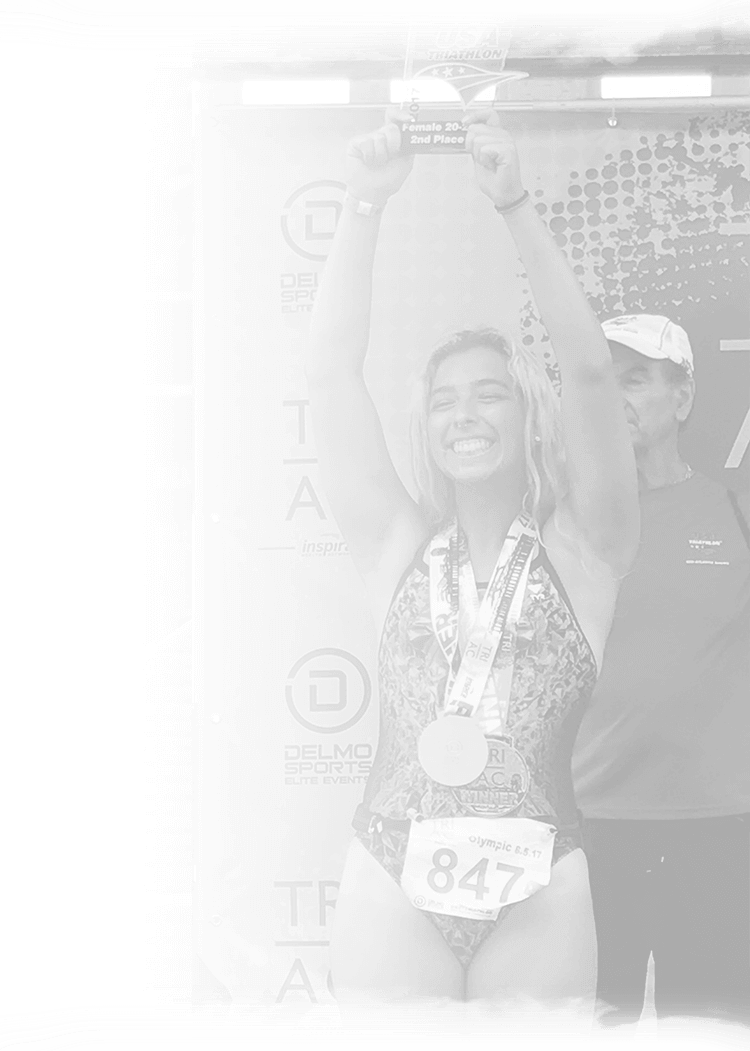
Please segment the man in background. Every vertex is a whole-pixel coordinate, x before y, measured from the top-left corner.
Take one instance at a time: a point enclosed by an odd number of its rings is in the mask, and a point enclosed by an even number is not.
[[[748,1020],[750,1000],[750,539],[746,511],[728,489],[691,469],[681,458],[678,437],[694,403],[693,358],[686,331],[665,317],[641,314],[615,318],[604,323],[627,412],[639,473],[642,525],[640,552],[629,575],[623,580],[600,680],[578,736],[573,765],[578,800],[583,816],[599,949],[598,995],[606,1024],[637,1021],[643,1006],[649,956],[654,958],[656,1012],[660,1016],[680,1014]]]

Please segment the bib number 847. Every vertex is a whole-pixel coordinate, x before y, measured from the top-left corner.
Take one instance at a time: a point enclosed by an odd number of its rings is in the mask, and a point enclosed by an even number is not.
[[[440,848],[434,852],[432,859],[433,866],[427,874],[427,880],[430,887],[439,894],[448,894],[454,889],[455,879],[453,871],[458,864],[458,854],[449,848]],[[480,901],[492,890],[487,885],[486,880],[490,859],[483,858],[471,868],[458,880],[458,888],[472,892],[476,900]],[[506,881],[498,901],[503,904],[507,902],[511,889],[524,872],[524,868],[510,865],[500,862],[495,862],[495,868],[500,871],[509,874],[510,878]]]

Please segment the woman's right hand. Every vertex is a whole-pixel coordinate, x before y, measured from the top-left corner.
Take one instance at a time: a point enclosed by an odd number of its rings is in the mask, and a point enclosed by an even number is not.
[[[390,196],[399,190],[412,169],[414,155],[401,153],[401,124],[410,119],[408,112],[389,110],[386,114],[386,124],[377,131],[352,139],[347,150],[347,188],[355,198],[383,206]]]

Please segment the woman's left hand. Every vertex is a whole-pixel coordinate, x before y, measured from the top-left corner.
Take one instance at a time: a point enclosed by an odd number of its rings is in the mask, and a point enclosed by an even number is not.
[[[487,110],[468,114],[464,118],[467,128],[466,150],[472,154],[478,183],[481,189],[495,205],[502,208],[514,203],[520,199],[524,192],[516,146],[510,134],[500,126],[499,115],[495,110]]]

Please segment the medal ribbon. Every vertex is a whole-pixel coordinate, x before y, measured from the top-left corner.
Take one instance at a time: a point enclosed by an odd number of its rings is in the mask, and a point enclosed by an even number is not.
[[[463,537],[459,538],[457,524],[453,524],[434,538],[429,554],[431,611],[434,630],[451,669],[446,689],[447,701],[444,713],[472,717],[479,711],[498,648],[501,654],[500,665],[494,674],[497,705],[492,731],[502,733],[507,719],[515,649],[516,630],[522,607],[531,563],[538,539],[532,520],[525,514],[517,516],[504,542],[483,600],[479,606],[473,571]],[[463,656],[459,657],[459,617],[461,634],[466,640]]]

